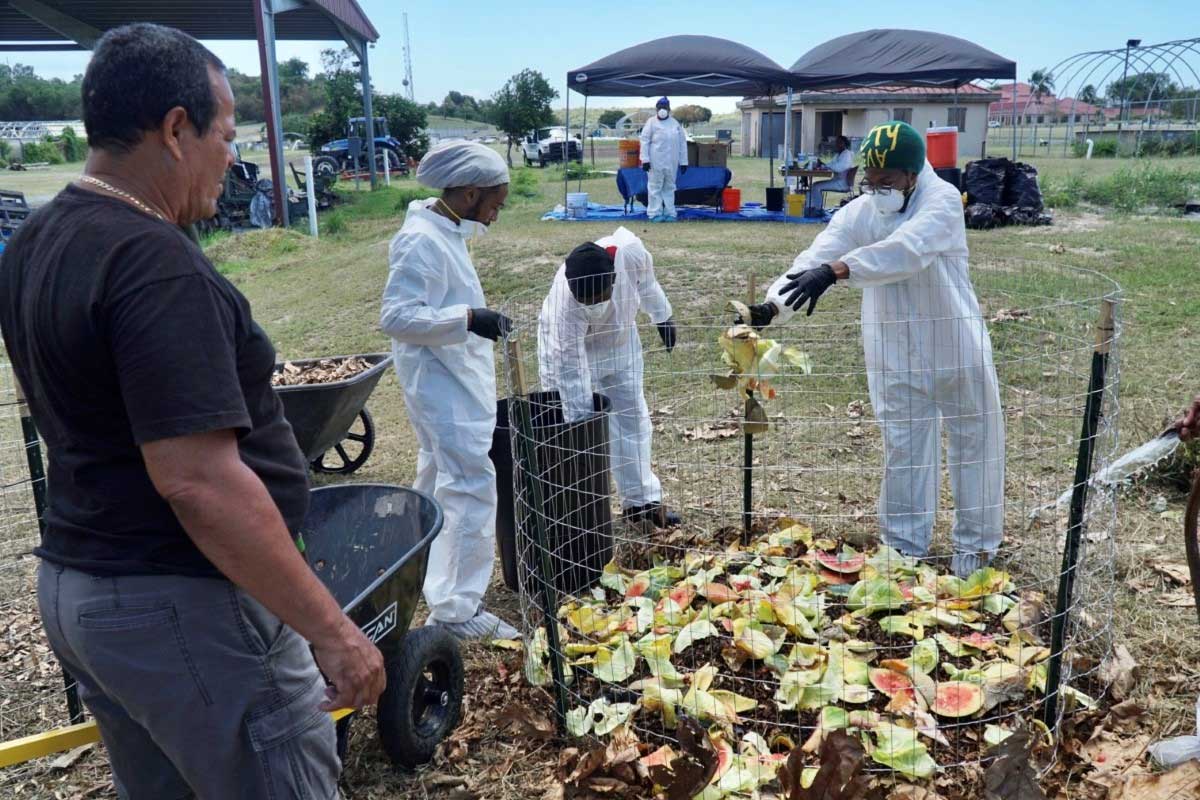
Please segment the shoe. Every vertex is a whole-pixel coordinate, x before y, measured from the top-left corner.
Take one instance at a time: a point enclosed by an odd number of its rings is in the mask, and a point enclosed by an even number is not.
[[[480,609],[472,619],[462,622],[443,622],[431,620],[425,624],[436,624],[446,629],[452,636],[461,641],[486,641],[498,639],[521,639],[521,633],[515,628],[489,612]]]
[[[682,524],[682,519],[679,514],[666,508],[660,503],[650,503],[643,505],[626,508],[622,513],[623,520],[630,524],[638,524],[644,522],[648,522],[659,528],[673,527]]]

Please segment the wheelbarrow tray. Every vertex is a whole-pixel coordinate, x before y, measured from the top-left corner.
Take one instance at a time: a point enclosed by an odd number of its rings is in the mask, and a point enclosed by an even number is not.
[[[303,369],[328,359],[362,358],[370,364],[370,368],[345,380],[328,383],[274,387],[284,405],[285,417],[291,425],[297,442],[307,461],[313,462],[341,442],[364,407],[368,399],[392,360],[390,354],[364,354],[353,356],[342,356],[292,361],[294,365]],[[276,371],[283,369],[281,364],[276,366]]]
[[[410,625],[424,583],[430,545],[441,529],[444,515],[434,499],[412,489],[386,484],[339,484],[312,490],[309,510],[301,528],[307,558],[313,570],[353,622],[378,646],[386,661],[399,657],[401,642]]]

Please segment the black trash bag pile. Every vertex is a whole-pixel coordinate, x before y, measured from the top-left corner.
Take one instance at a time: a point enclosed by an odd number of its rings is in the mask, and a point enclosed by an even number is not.
[[[988,158],[969,163],[964,174],[964,186],[967,196],[967,205],[964,211],[966,226],[972,229],[983,230],[1010,225],[1050,225],[1053,218],[1045,212],[1035,167],[1022,162],[1013,162],[1006,158]]]

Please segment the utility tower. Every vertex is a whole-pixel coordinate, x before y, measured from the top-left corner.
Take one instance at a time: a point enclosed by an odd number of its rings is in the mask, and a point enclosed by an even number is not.
[[[413,82],[412,57],[411,44],[409,33],[408,16],[406,11],[403,15],[404,37],[403,53],[405,70],[403,84],[407,98],[411,101],[415,102],[415,96]]]

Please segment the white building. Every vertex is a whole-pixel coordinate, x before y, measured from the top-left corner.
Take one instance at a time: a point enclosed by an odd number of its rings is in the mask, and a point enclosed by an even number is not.
[[[933,126],[959,126],[959,158],[977,158],[983,155],[987,135],[988,105],[1000,99],[1000,94],[969,83],[956,91],[947,88],[881,87],[848,89],[839,91],[794,93],[792,131],[794,153],[820,153],[830,151],[835,136],[849,136],[854,147],[874,125],[892,120],[902,120],[921,130]],[[775,97],[746,98],[737,104],[742,113],[741,134],[741,155],[767,157],[773,146],[777,159],[784,153],[784,125],[786,94]]]

